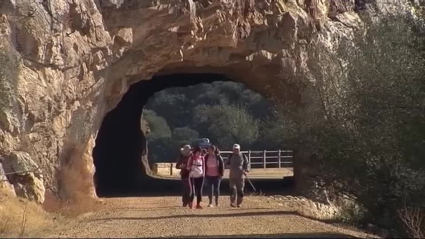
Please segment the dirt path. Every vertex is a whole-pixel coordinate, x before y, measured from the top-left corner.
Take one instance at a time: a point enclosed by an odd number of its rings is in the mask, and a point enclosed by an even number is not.
[[[104,199],[105,209],[85,216],[65,230],[56,233],[51,237],[163,237],[167,238],[174,237],[201,237],[205,236],[226,237],[231,235],[241,237],[305,237],[366,237],[366,234],[341,228],[299,216],[278,204],[259,196],[246,197],[243,208],[231,208],[228,204],[228,196],[223,196],[220,207],[193,210],[181,207],[180,198],[174,197],[113,198],[109,199]]]

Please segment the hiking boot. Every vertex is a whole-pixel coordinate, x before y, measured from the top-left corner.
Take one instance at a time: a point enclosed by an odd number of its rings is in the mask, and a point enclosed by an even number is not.
[[[240,208],[242,207],[241,204],[238,204],[237,207]]]
[[[236,207],[236,205],[232,203],[229,205],[232,207]]]
[[[191,201],[188,205],[188,206],[191,210],[193,207],[193,203]]]
[[[203,207],[202,206],[198,204],[196,207],[196,209],[203,209]]]
[[[211,203],[207,205],[209,206],[207,207],[214,207],[212,203]]]

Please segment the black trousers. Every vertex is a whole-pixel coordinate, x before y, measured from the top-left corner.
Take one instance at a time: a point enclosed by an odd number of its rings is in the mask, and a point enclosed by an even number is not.
[[[197,200],[197,204],[199,204],[202,200],[202,194],[204,179],[204,177],[200,177],[198,178],[190,178],[191,193],[190,198],[190,202],[193,202],[196,194]]]
[[[182,177],[182,203],[186,205],[191,201],[190,189],[189,178],[187,177]]]

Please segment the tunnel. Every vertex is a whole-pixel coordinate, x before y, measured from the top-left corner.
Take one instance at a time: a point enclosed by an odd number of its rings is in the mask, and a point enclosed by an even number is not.
[[[97,135],[96,142],[93,152],[93,159],[96,170],[94,176],[94,182],[97,195],[101,197],[176,195],[180,194],[180,181],[153,177],[146,172],[150,171],[147,156],[147,141],[146,136],[141,127],[141,118],[143,110],[149,99],[154,94],[167,88],[176,87],[185,87],[202,83],[211,83],[215,81],[231,81],[233,80],[221,74],[212,74],[192,73],[190,74],[174,74],[154,76],[151,80],[144,80],[132,85],[115,108],[106,114],[103,120],[99,131]],[[289,182],[285,178],[283,183],[282,180],[258,180],[255,182],[257,187],[263,190],[264,193],[291,189],[293,182],[289,178]],[[229,191],[227,183],[222,183],[222,192]]]
[[[158,191],[164,191],[171,188],[175,188],[175,182],[168,180],[156,180],[146,174],[145,164],[142,163],[142,157],[146,155],[146,138],[141,129],[140,121],[143,109],[149,98],[155,93],[170,87],[184,87],[201,83],[211,83],[215,81],[230,81],[225,76],[218,74],[175,74],[171,75],[156,76],[149,80],[141,81],[132,85],[116,107],[112,111],[108,112],[104,118],[96,139],[96,145],[93,151],[93,158],[96,170],[94,177],[96,191],[99,196],[116,195],[120,195]]]

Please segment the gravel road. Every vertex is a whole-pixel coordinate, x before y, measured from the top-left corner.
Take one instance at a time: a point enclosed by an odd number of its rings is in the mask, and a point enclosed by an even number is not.
[[[180,237],[184,238],[191,237],[197,238],[202,237],[225,237],[234,236],[251,238],[256,237],[272,238],[277,237],[324,237],[328,238],[353,237],[366,237],[367,235],[363,233],[342,228],[296,215],[290,208],[286,208],[277,202],[261,196],[254,196],[246,197],[242,208],[231,208],[228,204],[228,196],[222,196],[220,207],[197,209],[190,209],[181,207],[180,197],[142,197],[112,198],[104,199],[104,206],[102,210],[85,215],[59,232],[54,233],[51,237],[130,237]]]

